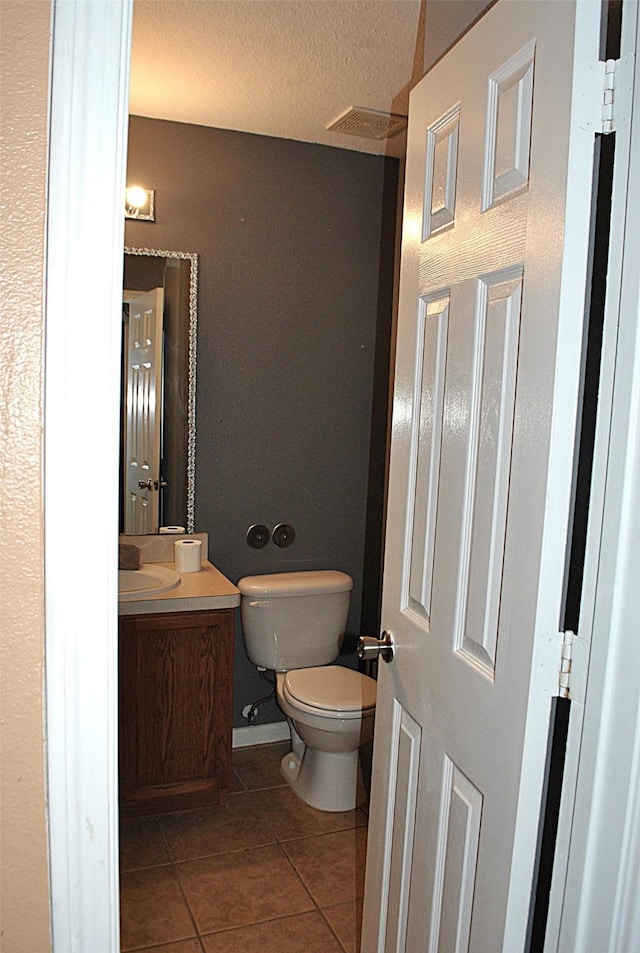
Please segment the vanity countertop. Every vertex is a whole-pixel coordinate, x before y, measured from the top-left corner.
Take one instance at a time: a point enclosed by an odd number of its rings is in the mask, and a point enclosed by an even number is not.
[[[150,596],[142,592],[139,596],[129,597],[127,601],[119,602],[119,615],[137,615],[159,613],[222,609],[237,607],[240,603],[240,591],[207,560],[203,558],[201,571],[192,573],[181,573],[181,582],[176,588]],[[176,569],[173,562],[157,563],[170,569]]]

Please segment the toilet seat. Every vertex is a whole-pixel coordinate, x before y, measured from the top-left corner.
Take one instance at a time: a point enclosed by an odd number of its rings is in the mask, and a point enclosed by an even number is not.
[[[374,712],[376,701],[376,681],[354,670],[334,665],[292,670],[285,673],[282,685],[283,697],[295,708],[323,717],[339,717],[345,719],[355,719]]]

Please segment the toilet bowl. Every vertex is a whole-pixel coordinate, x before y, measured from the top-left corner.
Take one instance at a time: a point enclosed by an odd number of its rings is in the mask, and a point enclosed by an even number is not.
[[[366,798],[359,756],[359,748],[373,737],[376,690],[376,681],[354,670],[334,664],[341,647],[347,618],[352,580],[347,574],[336,571],[303,571],[242,578],[239,582],[243,636],[248,658],[256,665],[276,672],[276,701],[288,720],[293,750],[282,759],[281,770],[285,779],[301,799],[317,809],[334,812],[351,810]]]
[[[340,812],[353,809],[365,800],[367,795],[362,774],[359,748],[373,737],[376,691],[375,680],[347,668],[333,665],[278,673],[276,677],[276,696],[280,708],[287,715],[292,739],[292,751],[281,760],[281,773],[302,800],[321,811]]]

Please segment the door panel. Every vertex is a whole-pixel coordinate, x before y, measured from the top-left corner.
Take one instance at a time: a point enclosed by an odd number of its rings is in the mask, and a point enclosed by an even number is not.
[[[488,117],[486,135],[484,192],[482,207],[484,211],[506,196],[510,196],[528,185],[529,175],[535,43],[530,43],[518,52],[488,78]]]
[[[434,881],[434,911],[429,949],[430,953],[444,953],[468,948],[475,876],[483,798],[481,793],[457,768],[452,761],[445,757],[443,769],[442,800],[439,819],[439,839]]]
[[[571,182],[570,141],[575,30],[597,51],[599,16],[598,4],[499,1],[414,90],[411,96],[382,619],[396,642],[393,662],[380,666],[362,952],[524,950],[545,764],[555,652],[570,502],[588,239],[586,234],[564,254],[564,231],[574,214],[589,215],[590,179]],[[582,165],[588,170],[593,144],[591,139]]]
[[[490,679],[494,680],[506,523],[514,413],[518,348],[522,271],[517,267],[513,279],[501,274],[482,279],[478,285],[478,298],[472,326],[473,349],[468,377],[470,383],[469,418],[466,458],[461,464],[464,475],[463,498],[452,505],[462,505],[462,530],[459,553],[455,556],[459,569],[454,640],[456,652]]]
[[[145,535],[157,532],[159,527],[159,503],[161,447],[163,320],[164,292],[162,288],[137,295],[130,301],[127,331],[127,373],[125,437],[125,489],[124,530],[127,535]]]
[[[438,478],[441,454],[448,329],[449,297],[420,301],[417,350],[423,365],[415,378],[419,387],[414,397],[416,431],[412,440],[414,452],[412,463],[410,495],[413,505],[412,533],[410,538],[411,550],[409,561],[408,593],[404,604],[428,621],[430,614],[436,520]]]
[[[385,872],[388,878],[383,895],[384,913],[380,921],[386,931],[383,950],[405,949],[408,914],[409,891],[414,863],[413,853],[418,797],[418,785],[422,739],[422,728],[396,700],[393,707],[391,737],[392,755],[390,762],[392,773],[389,784],[392,824],[387,836]]]

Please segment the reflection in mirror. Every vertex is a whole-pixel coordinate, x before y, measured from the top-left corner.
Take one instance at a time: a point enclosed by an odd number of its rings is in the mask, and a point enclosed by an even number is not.
[[[187,532],[194,533],[195,485],[195,427],[198,255],[183,252],[125,247],[124,261],[121,434],[121,481],[120,532],[129,535],[158,533],[161,526],[184,526]]]

